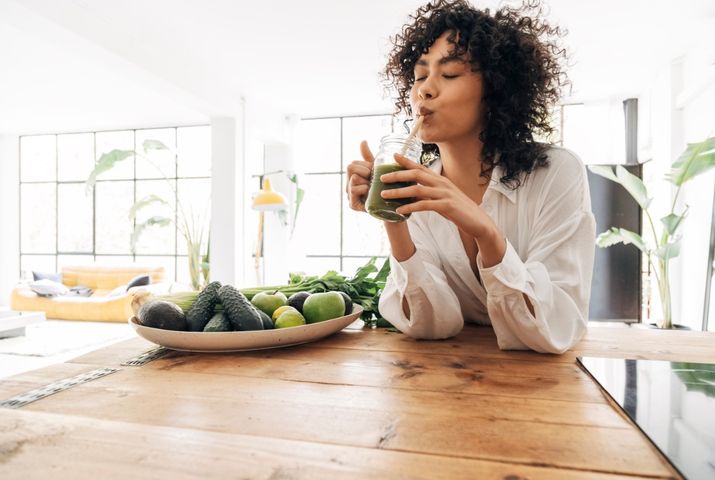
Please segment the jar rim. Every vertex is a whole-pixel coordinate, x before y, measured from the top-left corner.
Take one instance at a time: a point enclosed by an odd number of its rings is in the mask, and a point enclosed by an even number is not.
[[[380,143],[388,143],[397,142],[404,143],[409,139],[409,134],[405,134],[397,132],[392,133],[382,137]],[[422,143],[420,139],[416,136],[413,136],[408,143],[412,147],[421,147]]]

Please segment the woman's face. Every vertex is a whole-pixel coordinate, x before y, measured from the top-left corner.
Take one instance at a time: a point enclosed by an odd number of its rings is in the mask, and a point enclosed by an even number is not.
[[[482,100],[483,94],[482,77],[480,73],[472,71],[466,57],[455,57],[451,53],[455,47],[446,40],[450,32],[445,32],[432,45],[427,52],[420,57],[415,67],[415,81],[410,92],[410,100],[414,114],[424,116],[419,136],[424,143],[444,143],[458,141],[469,137],[477,138],[484,125],[484,116]]]

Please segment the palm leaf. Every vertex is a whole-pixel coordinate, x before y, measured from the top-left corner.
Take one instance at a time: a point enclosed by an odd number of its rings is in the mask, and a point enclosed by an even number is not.
[[[143,148],[145,153],[147,153],[151,150],[171,150],[164,143],[158,140],[150,139],[146,139],[143,143]]]
[[[132,254],[136,251],[136,245],[141,235],[145,230],[147,228],[153,226],[166,226],[171,223],[171,219],[167,217],[153,216],[143,222],[139,223],[136,225],[132,234],[130,242]]]
[[[612,167],[601,165],[589,165],[588,168],[593,173],[606,178],[610,180],[620,184],[619,180],[614,173]]]
[[[651,201],[648,197],[648,193],[644,183],[640,178],[632,174],[621,165],[616,165],[616,176],[621,184],[635,200],[641,208],[646,209]]]
[[[647,253],[648,248],[645,242],[639,234],[623,228],[612,227],[611,229],[598,235],[596,243],[599,247],[604,248],[620,243],[627,244],[634,244],[640,251]]]
[[[150,205],[158,203],[168,206],[168,202],[162,198],[156,195],[151,194],[134,203],[131,208],[127,216],[132,220],[136,217],[137,212],[146,207]]]
[[[666,231],[670,236],[674,235],[682,221],[685,217],[687,213],[687,209],[682,215],[677,215],[673,213],[661,218],[660,220],[664,227]]]
[[[688,145],[686,149],[672,165],[671,170],[665,177],[676,186],[680,186],[695,177],[715,167],[715,137],[711,137],[701,142]]]
[[[680,252],[680,239],[677,239],[676,241],[662,245],[655,250],[655,254],[661,259],[666,261],[670,259],[678,256]]]
[[[103,154],[96,163],[94,168],[86,181],[86,193],[89,194],[94,186],[99,175],[110,170],[118,163],[134,155],[136,153],[132,150],[123,150],[115,149],[111,151]]]

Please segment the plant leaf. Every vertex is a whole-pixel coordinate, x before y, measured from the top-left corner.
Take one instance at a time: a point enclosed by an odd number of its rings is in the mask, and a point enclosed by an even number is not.
[[[636,233],[626,229],[613,227],[611,229],[598,235],[596,242],[597,245],[602,248],[606,248],[619,243],[632,244],[642,251],[647,253],[648,249],[646,244],[642,237]]]
[[[131,250],[133,254],[136,249],[136,245],[141,235],[146,228],[152,226],[166,226],[171,223],[171,219],[167,217],[153,216],[143,222],[136,224],[130,240]]]
[[[641,179],[627,171],[622,165],[616,165],[616,176],[621,184],[635,200],[643,210],[647,208],[651,200],[648,196],[648,193],[644,183]]]
[[[666,261],[670,259],[678,256],[680,252],[680,238],[675,241],[661,246],[655,250],[655,254],[661,259]]]
[[[678,215],[672,213],[660,219],[667,233],[672,236],[674,235],[683,219],[685,218],[686,214]]]
[[[152,204],[158,203],[163,204],[168,206],[168,202],[162,198],[156,195],[152,194],[139,200],[133,204],[127,216],[132,220],[135,218],[138,211]]]
[[[134,155],[136,153],[132,150],[122,150],[114,149],[107,153],[102,154],[96,163],[94,168],[86,181],[86,193],[88,196],[95,184],[99,175],[110,170],[118,163]]]
[[[162,142],[158,140],[152,139],[146,139],[143,143],[143,148],[145,153],[151,150],[169,150],[169,148]]]
[[[614,173],[613,170],[610,166],[600,165],[589,165],[588,169],[595,174],[599,175],[617,183],[621,183]]]
[[[374,281],[381,283],[381,287],[384,287],[384,283],[389,275],[390,271],[390,262],[388,256],[385,260],[380,270],[376,276]]]
[[[688,145],[686,149],[672,165],[671,170],[666,176],[667,180],[677,186],[679,186],[697,176],[715,167],[715,137],[711,137],[701,142]]]

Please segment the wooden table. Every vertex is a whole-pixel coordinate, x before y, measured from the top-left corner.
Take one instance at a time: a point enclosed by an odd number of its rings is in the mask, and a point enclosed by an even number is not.
[[[55,381],[103,367],[118,368],[116,372],[15,409],[0,408],[0,479],[10,479],[247,478],[268,479],[406,478],[453,479],[677,478],[677,473],[630,421],[611,405],[597,385],[574,362],[581,355],[715,362],[715,334],[630,328],[594,327],[573,351],[560,356],[498,350],[492,329],[468,326],[457,338],[446,341],[416,341],[398,333],[360,328],[360,322],[321,342],[281,349],[229,354],[188,354],[175,352],[140,366],[120,365],[155,346],[139,338],[119,343],[74,360],[0,381],[0,401]]]

